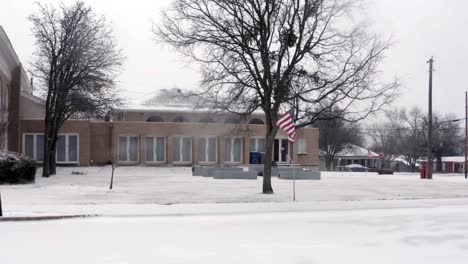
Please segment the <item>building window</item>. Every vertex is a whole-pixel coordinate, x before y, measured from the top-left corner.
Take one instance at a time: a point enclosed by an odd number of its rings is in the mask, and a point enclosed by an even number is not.
[[[166,160],[166,141],[165,137],[157,137],[150,136],[146,137],[146,160],[147,162],[151,162],[164,163]]]
[[[215,137],[201,137],[199,140],[199,162],[202,163],[216,163],[217,161],[217,138]]]
[[[56,147],[56,161],[58,164],[63,163],[79,163],[79,136],[76,134],[59,134]],[[23,139],[23,153],[31,158],[36,161],[43,161],[44,157],[44,134],[24,134]]]
[[[63,134],[58,136],[58,138],[56,148],[56,159],[57,163],[78,163],[78,135],[76,134]]]
[[[138,136],[119,136],[118,153],[119,162],[137,162],[139,159],[139,140]]]
[[[297,143],[298,147],[298,149],[297,153],[300,154],[307,154],[307,143],[305,139],[298,139]]]
[[[255,152],[264,153],[265,151],[265,138],[251,138],[250,141],[250,152]]]
[[[176,163],[191,163],[192,161],[192,138],[190,137],[174,137],[173,140],[173,162]]]
[[[164,119],[162,117],[158,116],[151,116],[145,121],[150,122],[164,122]]]
[[[242,161],[242,148],[242,138],[240,137],[226,137],[225,140],[225,162],[228,163],[241,163]]]
[[[178,116],[174,118],[173,121],[174,122],[178,122],[182,123],[186,122],[190,122],[190,120],[186,117],[182,116]]]
[[[262,119],[256,118],[254,118],[250,120],[249,123],[250,124],[264,124],[264,121]]]
[[[207,117],[203,117],[200,119],[200,123],[215,123],[215,121],[212,117],[206,116]]]
[[[23,137],[23,153],[31,158],[36,161],[43,161],[44,155],[44,135],[42,134],[24,134]]]
[[[224,123],[229,124],[239,124],[241,123],[241,119],[237,117],[228,117],[225,121]]]

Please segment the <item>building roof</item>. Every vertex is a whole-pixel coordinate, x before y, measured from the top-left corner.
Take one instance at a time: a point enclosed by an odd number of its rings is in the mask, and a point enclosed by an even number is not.
[[[450,157],[442,157],[442,162],[447,162],[460,163],[464,163],[465,159],[465,157],[463,156],[452,156]],[[426,160],[428,159],[418,159],[418,161],[419,163],[428,161]],[[436,162],[436,159],[434,159],[434,162]]]
[[[379,154],[370,150],[356,145],[350,144],[348,148],[344,150],[339,152],[336,156],[339,157],[369,157],[369,153],[372,157],[370,158],[380,158]]]
[[[127,103],[122,107],[118,107],[113,110],[119,111],[132,112],[179,112],[190,113],[194,112],[203,113],[211,113],[215,111],[207,107],[202,106],[201,101],[198,96],[185,94],[181,89],[177,88],[172,88],[170,89],[163,89],[159,91],[156,95],[150,98],[138,103]],[[252,114],[256,116],[263,116],[263,110],[255,110]]]
[[[12,79],[12,72],[16,67],[21,66],[21,62],[11,43],[11,42],[6,33],[0,24],[0,70],[8,79]],[[30,85],[30,81],[23,67],[21,67],[20,77],[21,79],[21,90],[31,94],[33,93],[32,89]]]

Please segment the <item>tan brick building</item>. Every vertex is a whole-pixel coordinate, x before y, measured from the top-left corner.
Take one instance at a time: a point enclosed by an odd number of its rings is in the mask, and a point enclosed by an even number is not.
[[[164,165],[247,165],[253,162],[258,162],[258,156],[264,151],[265,139],[264,116],[259,112],[248,117],[240,118],[224,113],[215,113],[201,109],[194,109],[192,99],[180,96],[177,89],[163,91],[142,104],[113,110],[108,121],[78,120],[70,120],[65,123],[59,134],[56,158],[58,164],[89,166],[107,164],[114,162],[121,164]],[[34,95],[27,77],[4,31],[0,27],[0,86],[2,90],[2,105],[9,106],[2,117],[7,116],[6,132],[1,134],[0,145],[3,149],[25,153],[39,162],[43,159],[43,130],[44,104],[42,100]],[[297,131],[297,140],[294,146],[288,142],[286,134],[280,132],[275,140],[273,158],[279,162],[286,162],[286,156],[291,155],[296,163],[305,166],[319,167],[318,146],[318,130],[314,128],[304,128]]]

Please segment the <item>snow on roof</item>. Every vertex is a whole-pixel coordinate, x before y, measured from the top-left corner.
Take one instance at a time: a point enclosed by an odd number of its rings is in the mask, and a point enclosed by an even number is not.
[[[446,162],[463,163],[465,161],[465,157],[463,156],[454,156],[450,157],[442,157],[442,162]],[[426,159],[418,159],[418,162],[425,162],[428,160]],[[434,159],[434,163],[436,160],[437,159]]]
[[[370,153],[373,158],[379,158],[379,154],[375,152],[369,150],[365,148],[355,145],[350,144],[348,148],[344,150],[339,152],[336,156],[347,157],[353,157],[357,156],[362,157],[369,157],[369,155]]]
[[[461,156],[455,156],[451,157],[442,157],[442,162],[448,162],[463,163],[465,161],[465,157]]]
[[[183,93],[181,89],[177,88],[173,88],[169,89],[163,89],[156,95],[139,103],[134,104],[130,103],[125,104],[123,107],[114,108],[118,111],[139,112],[199,112],[204,113],[213,112],[214,110],[204,107],[200,107],[200,100],[198,96],[194,95],[188,95]],[[258,109],[253,112],[254,115],[262,115],[265,113],[261,110]]]

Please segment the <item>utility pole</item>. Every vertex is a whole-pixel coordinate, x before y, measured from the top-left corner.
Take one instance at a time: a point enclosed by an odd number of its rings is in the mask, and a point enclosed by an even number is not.
[[[429,65],[429,96],[428,117],[428,138],[427,159],[428,157],[427,164],[427,172],[426,179],[432,179],[433,164],[432,153],[432,93],[433,71],[433,65],[434,61],[432,56],[431,59],[428,61]]]
[[[467,163],[468,155],[468,92],[465,92],[465,143],[465,158],[464,167],[465,179],[467,179],[468,177]]]

